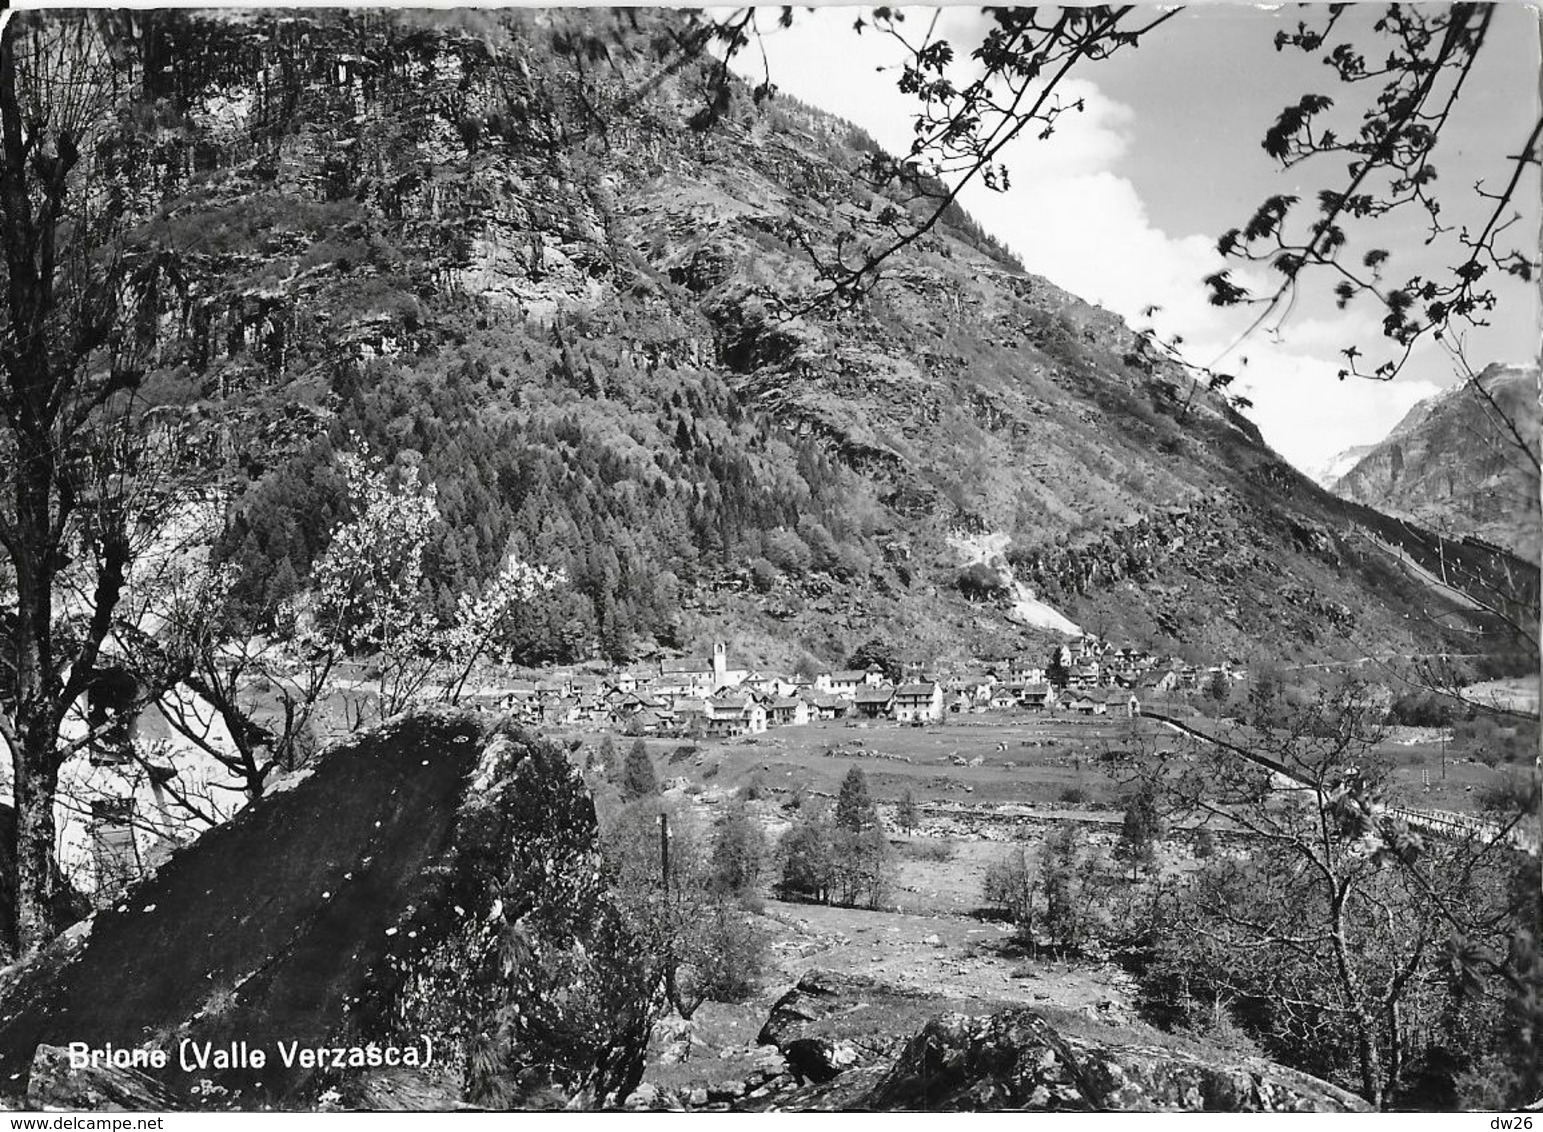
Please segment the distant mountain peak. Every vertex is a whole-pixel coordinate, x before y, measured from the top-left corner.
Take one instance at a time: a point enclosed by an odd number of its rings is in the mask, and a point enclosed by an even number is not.
[[[1496,363],[1488,366],[1471,381],[1462,381],[1416,404],[1382,441],[1367,447],[1347,470],[1324,485],[1346,498],[1416,520],[1443,533],[1476,536],[1501,545],[1531,561],[1538,559],[1540,535],[1538,467],[1540,373],[1536,366]]]

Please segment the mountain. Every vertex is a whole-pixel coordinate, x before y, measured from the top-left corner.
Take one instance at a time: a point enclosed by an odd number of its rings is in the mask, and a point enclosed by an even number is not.
[[[1331,485],[1338,494],[1414,520],[1444,534],[1477,536],[1498,544],[1529,561],[1538,562],[1543,525],[1540,515],[1538,464],[1540,416],[1538,368],[1494,364],[1470,382],[1461,383],[1415,405],[1387,437],[1364,454]]]
[[[1376,447],[1373,443],[1351,446],[1320,462],[1302,469],[1307,476],[1322,487],[1332,490],[1335,483],[1350,470],[1366,455]]]
[[[423,599],[442,613],[510,553],[567,570],[571,590],[533,613],[510,648],[523,661],[657,655],[724,638],[751,665],[840,659],[865,642],[925,664],[1046,647],[1068,626],[1190,655],[1315,659],[1444,648],[1443,615],[1472,618],[1461,602],[1404,571],[1386,543],[1360,537],[1383,518],[1324,492],[1284,462],[1230,403],[1147,349],[1123,321],[1022,270],[958,211],[891,260],[880,288],[855,306],[823,302],[808,248],[833,252],[835,234],[879,231],[904,207],[866,179],[874,144],[856,128],[809,108],[723,84],[689,13],[571,10],[158,13],[135,18],[158,120],[126,126],[120,169],[160,312],[156,394],[199,412],[232,465],[232,503],[218,553],[238,570],[237,609],[259,628],[307,579],[345,503],[332,455],[361,438],[386,459],[423,469],[444,516]]]

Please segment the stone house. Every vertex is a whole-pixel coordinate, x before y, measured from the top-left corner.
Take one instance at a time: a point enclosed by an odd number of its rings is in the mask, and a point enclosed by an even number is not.
[[[768,727],[775,726],[801,725],[809,722],[810,716],[809,705],[802,699],[795,697],[772,697],[765,702],[766,722]]]
[[[810,719],[829,720],[844,718],[853,707],[852,700],[830,693],[815,692],[801,696],[809,706]]]
[[[989,700],[989,706],[994,710],[1008,710],[1018,706],[1019,700],[1017,696],[1009,686],[1004,685],[996,689]]]
[[[857,688],[852,698],[852,714],[861,718],[872,719],[887,718],[890,714],[896,689],[889,685],[881,685],[874,687],[864,685]]]
[[[936,721],[943,717],[943,693],[940,685],[932,680],[903,684],[895,689],[893,699],[893,715],[900,722]]]
[[[1107,705],[1103,693],[1099,690],[1085,690],[1076,693],[1070,702],[1071,709],[1078,714],[1087,715],[1106,715]]]
[[[1021,701],[1026,708],[1037,711],[1046,711],[1053,710],[1057,704],[1057,692],[1053,685],[1047,682],[1040,682],[1026,685],[1023,690],[1021,697]]]
[[[765,708],[752,696],[727,694],[713,697],[707,700],[708,715],[705,722],[707,735],[726,736],[764,733],[767,728],[767,714]]]

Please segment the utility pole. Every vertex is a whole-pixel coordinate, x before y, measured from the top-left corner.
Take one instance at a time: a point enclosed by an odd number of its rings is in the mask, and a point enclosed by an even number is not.
[[[682,1008],[679,990],[676,979],[676,963],[674,954],[676,925],[670,910],[669,849],[668,814],[659,813],[659,834],[662,890],[661,921],[665,926],[663,936],[664,964],[663,975],[666,998],[683,1018],[689,1018],[689,1012]]]
[[[661,872],[662,885],[666,902],[668,902],[669,892],[669,840],[668,815],[664,813],[659,813],[659,825]]]

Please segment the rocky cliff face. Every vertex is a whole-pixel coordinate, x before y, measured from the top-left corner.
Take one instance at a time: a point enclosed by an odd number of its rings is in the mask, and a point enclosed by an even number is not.
[[[1538,562],[1543,525],[1540,519],[1538,460],[1540,431],[1539,372],[1536,368],[1491,365],[1475,379],[1417,404],[1392,432],[1332,485],[1337,494],[1414,520],[1446,535],[1473,535],[1498,544],[1529,561]]]

